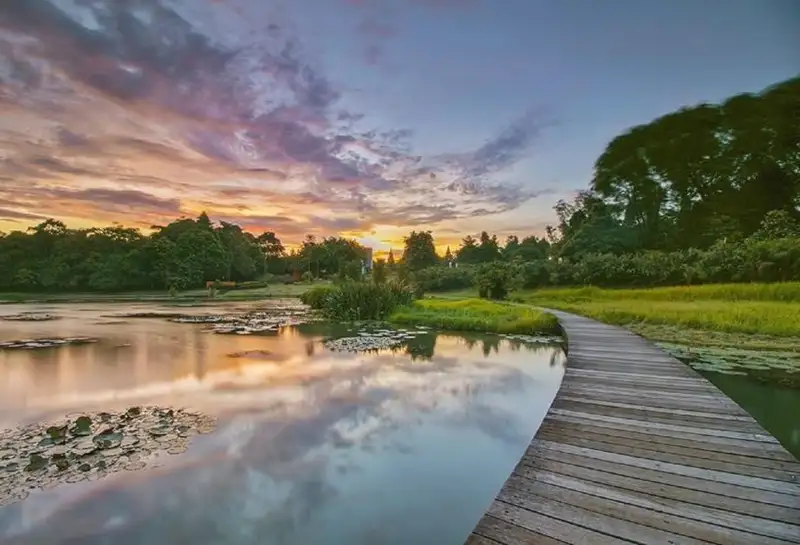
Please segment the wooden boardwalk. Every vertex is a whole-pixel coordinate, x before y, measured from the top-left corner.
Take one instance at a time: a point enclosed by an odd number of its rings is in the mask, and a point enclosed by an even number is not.
[[[467,541],[467,545],[568,544],[693,544],[697,543],[770,545],[800,542],[800,463],[744,411],[696,372],[629,331],[563,312],[554,312],[568,336],[568,363],[562,385],[549,412],[523,457]]]

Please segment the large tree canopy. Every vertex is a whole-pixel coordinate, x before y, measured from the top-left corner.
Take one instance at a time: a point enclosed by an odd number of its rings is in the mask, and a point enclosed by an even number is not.
[[[597,161],[590,192],[602,200],[619,224],[637,233],[640,247],[648,249],[671,249],[685,247],[708,247],[720,238],[748,236],[757,230],[767,211],[784,210],[796,218],[800,204],[800,127],[797,116],[800,111],[800,78],[794,78],[769,88],[759,94],[737,95],[720,104],[704,104],[682,109],[630,130],[612,140]]]

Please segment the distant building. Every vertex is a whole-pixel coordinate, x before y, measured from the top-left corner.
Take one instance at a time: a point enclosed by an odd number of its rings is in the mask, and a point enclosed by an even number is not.
[[[365,258],[362,262],[362,277],[368,273],[372,271],[373,265],[373,248],[365,248]]]

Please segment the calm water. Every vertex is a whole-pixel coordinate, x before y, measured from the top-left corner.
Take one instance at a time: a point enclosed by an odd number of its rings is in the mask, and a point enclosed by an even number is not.
[[[31,311],[56,313],[64,318],[53,322],[0,322],[0,340],[83,335],[101,338],[97,344],[30,351],[0,351],[0,428],[45,419],[76,410],[108,410],[136,405],[184,406],[219,417],[217,431],[194,439],[188,453],[169,457],[163,468],[113,474],[99,481],[68,484],[32,494],[26,501],[0,508],[0,541],[51,544],[301,544],[366,545],[413,544],[460,545],[515,465],[544,416],[562,378],[564,361],[559,348],[526,346],[493,336],[422,335],[401,351],[360,354],[329,352],[320,340],[345,333],[316,323],[287,329],[269,336],[218,335],[204,331],[205,326],[173,323],[160,319],[123,319],[107,317],[116,313],[171,310],[157,305],[0,306],[0,314]]]
[[[785,388],[759,382],[746,376],[707,372],[702,372],[710,381],[751,415],[790,452],[800,460],[800,390]]]

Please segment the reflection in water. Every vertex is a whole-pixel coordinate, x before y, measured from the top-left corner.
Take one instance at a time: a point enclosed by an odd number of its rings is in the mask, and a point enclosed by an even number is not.
[[[224,543],[329,544],[462,543],[523,452],[554,395],[564,369],[559,348],[533,347],[492,336],[421,335],[397,350],[358,354],[328,352],[321,343],[328,336],[349,334],[318,323],[287,329],[269,337],[213,335],[197,325],[175,324],[156,319],[131,320],[124,324],[105,324],[100,312],[71,307],[52,309],[64,318],[56,322],[0,324],[0,338],[82,334],[101,338],[98,344],[39,351],[0,353],[0,423],[7,426],[81,409],[113,408],[133,403],[184,406],[217,416],[217,432],[196,438],[186,454],[169,457],[159,469],[114,475],[99,481],[65,485],[32,495],[23,502],[0,509],[0,539],[11,543],[98,544]]]

